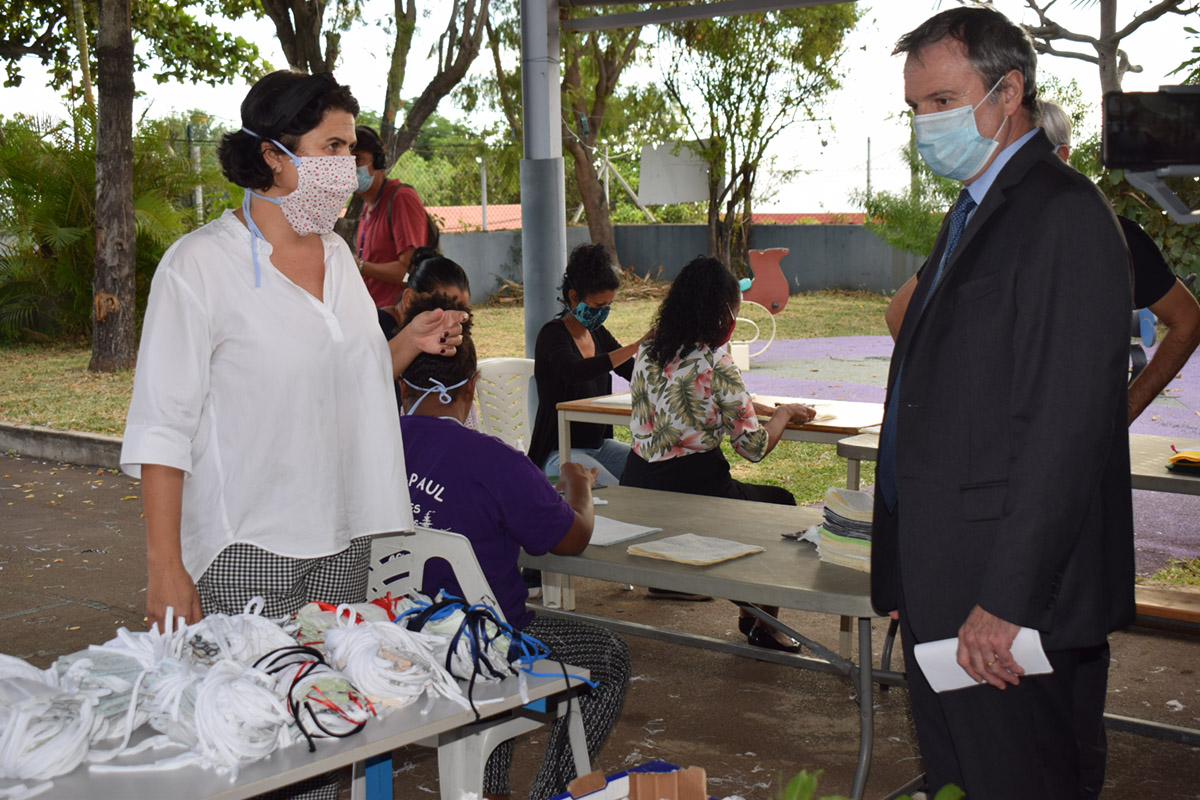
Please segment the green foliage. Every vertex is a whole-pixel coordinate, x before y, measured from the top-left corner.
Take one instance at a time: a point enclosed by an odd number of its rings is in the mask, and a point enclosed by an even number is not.
[[[1161,582],[1184,585],[1200,586],[1200,558],[1181,559],[1171,556],[1168,560],[1168,564],[1146,580],[1153,582]]]
[[[778,800],[817,800],[816,795],[817,784],[821,771],[810,773],[806,770],[802,770],[780,789]],[[952,784],[948,784],[936,793],[933,800],[960,800],[966,796],[965,792]],[[822,797],[820,800],[847,800],[843,795]],[[911,796],[904,795],[897,800],[912,800]]]
[[[158,69],[153,74],[155,81],[203,82],[213,84],[240,77],[250,82],[271,69],[261,57],[256,45],[200,19],[199,15],[237,20],[247,15],[261,17],[262,9],[256,0],[132,0],[131,19],[135,42],[134,71],[142,71],[153,63]],[[51,71],[50,87],[61,90],[72,85],[72,70],[78,68],[79,58],[75,37],[72,0],[18,0],[0,5],[0,43],[6,64],[6,86],[18,86],[23,81],[19,61],[26,56],[36,57]],[[95,1],[83,3],[89,50],[94,54],[98,10]]]
[[[94,258],[95,146],[92,125],[88,117],[77,113],[69,126],[20,115],[0,125],[0,338],[11,340],[25,334],[39,339],[57,335],[80,336],[89,334],[92,316],[92,274]],[[153,269],[169,244],[186,230],[183,216],[170,201],[185,194],[194,179],[186,159],[173,152],[153,124],[135,141],[133,157],[133,190],[137,237],[135,245],[139,308],[143,307]]]
[[[731,239],[735,216],[749,218],[756,176],[766,165],[765,156],[769,144],[801,114],[811,119],[829,92],[839,87],[839,60],[846,36],[860,17],[861,10],[851,3],[737,15],[682,22],[664,27],[661,37],[666,42],[669,61],[662,70],[667,91],[678,106],[695,143],[691,148],[710,165],[709,222],[716,227],[722,210],[726,218],[718,233],[719,257],[731,260]]]
[[[1105,170],[1097,185],[1110,200],[1116,213],[1134,220],[1150,235],[1165,257],[1168,263],[1179,275],[1200,274],[1200,224],[1183,225],[1171,219],[1154,200],[1125,181],[1123,170],[1109,171]],[[1189,209],[1200,208],[1200,179],[1188,177],[1164,179],[1167,184]],[[1200,300],[1200,277],[1190,287]]]
[[[1167,75],[1181,74],[1181,83],[1190,84],[1200,83],[1200,43],[1194,45],[1191,51],[1195,56],[1183,62]],[[1194,28],[1185,26],[1184,30],[1190,34],[1192,39],[1200,39],[1200,31]]]
[[[911,174],[909,190],[897,192],[877,192],[869,196],[861,192],[855,194],[855,200],[863,204],[866,211],[865,227],[882,238],[895,249],[924,257],[932,250],[943,216],[961,189],[959,182],[934,175],[917,153],[915,142],[911,140],[902,152]]]

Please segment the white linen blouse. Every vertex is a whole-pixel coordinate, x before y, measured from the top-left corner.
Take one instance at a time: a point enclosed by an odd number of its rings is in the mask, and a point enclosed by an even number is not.
[[[197,580],[226,546],[241,541],[290,558],[312,558],[340,552],[357,536],[413,529],[400,431],[392,384],[391,356],[371,300],[346,244],[335,234],[322,235],[325,263],[323,303],[287,278],[270,263],[271,244],[257,241],[262,285],[256,288],[250,232],[231,212],[183,237],[165,253],[152,281],[120,460],[123,471],[139,479],[142,464],[160,464],[184,470],[181,534],[183,564]]]

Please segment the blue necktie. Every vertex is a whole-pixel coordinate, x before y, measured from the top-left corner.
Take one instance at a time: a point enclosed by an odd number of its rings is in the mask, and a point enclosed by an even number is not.
[[[897,370],[896,379],[891,388],[881,430],[876,479],[876,485],[889,512],[895,509],[897,497],[896,466],[896,442],[899,404],[898,400],[903,364]],[[932,280],[922,302],[921,311],[924,309],[942,277],[946,265],[960,238],[970,214],[977,205],[965,187],[960,193],[950,213],[950,220],[945,249],[938,263]]]

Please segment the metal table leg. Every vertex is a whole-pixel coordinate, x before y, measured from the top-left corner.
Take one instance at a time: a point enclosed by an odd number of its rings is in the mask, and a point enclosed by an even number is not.
[[[861,460],[854,458],[847,458],[847,480],[846,485],[848,489],[855,490],[860,490],[860,472]]]
[[[850,798],[859,800],[863,798],[869,772],[873,750],[874,732],[873,707],[873,660],[871,639],[872,635],[870,618],[859,618],[859,659],[857,675],[860,710],[860,747],[857,767]]]

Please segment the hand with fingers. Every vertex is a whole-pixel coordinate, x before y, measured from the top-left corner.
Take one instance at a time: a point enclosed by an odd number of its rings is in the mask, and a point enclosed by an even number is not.
[[[987,683],[1003,691],[1008,685],[1017,685],[1026,671],[1015,661],[1010,649],[1020,629],[1017,625],[995,616],[976,605],[958,631],[958,642],[957,661],[970,676],[979,683]]]
[[[462,333],[462,323],[470,317],[468,312],[438,309],[418,314],[406,328],[414,343],[421,352],[436,355],[453,356],[463,340]]]
[[[193,580],[181,564],[162,569],[150,569],[148,577],[146,603],[146,623],[148,628],[158,625],[160,631],[165,630],[164,622],[169,609],[174,618],[184,617],[187,624],[197,623],[203,616],[199,596]]]

